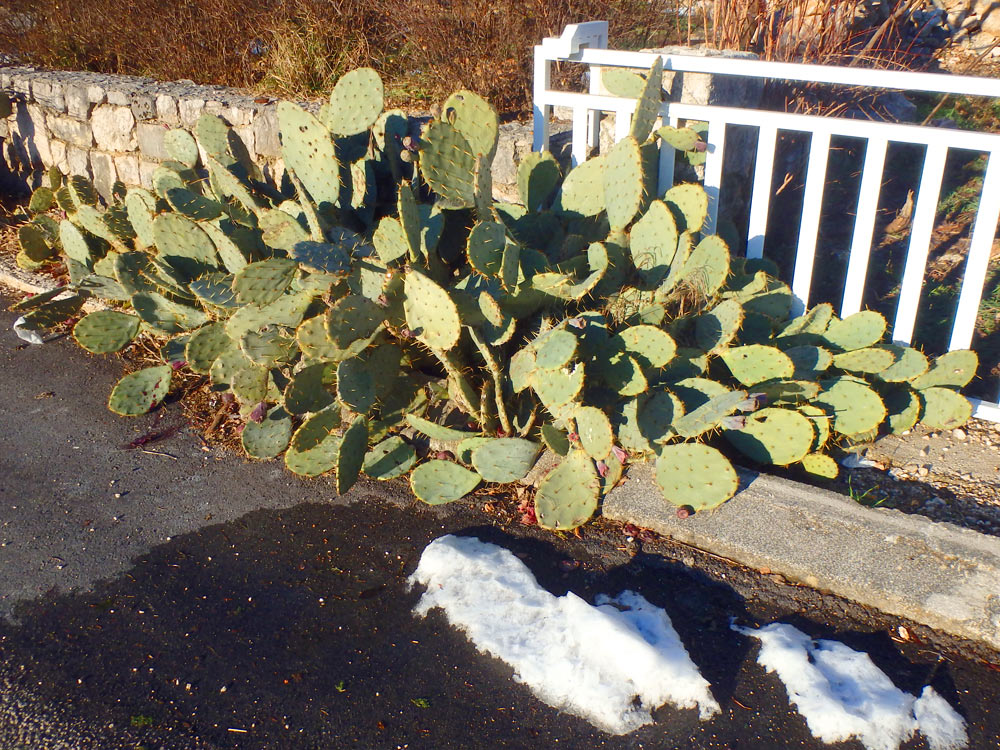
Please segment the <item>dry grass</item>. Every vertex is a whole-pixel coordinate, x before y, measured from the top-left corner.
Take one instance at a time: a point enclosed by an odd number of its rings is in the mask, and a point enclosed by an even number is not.
[[[529,106],[531,75],[531,46],[545,36],[560,33],[565,24],[598,18],[611,18],[613,44],[627,48],[662,42],[676,38],[676,0],[418,0],[405,4],[373,0],[139,0],[12,0],[0,12],[0,48],[32,63],[55,68],[144,75],[164,80],[191,79],[200,83],[239,86],[281,96],[307,96],[325,93],[341,73],[364,64],[379,69],[396,101],[419,102],[436,99],[462,85],[488,97],[503,112],[524,112]]]

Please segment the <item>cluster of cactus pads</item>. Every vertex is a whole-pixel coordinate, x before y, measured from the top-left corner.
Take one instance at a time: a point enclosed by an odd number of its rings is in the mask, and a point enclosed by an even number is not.
[[[216,390],[231,392],[241,407],[243,447],[253,459],[283,457],[288,469],[305,477],[333,473],[339,493],[351,487],[361,472],[382,481],[408,474],[414,494],[427,503],[453,502],[485,483],[524,479],[545,448],[559,461],[540,481],[535,498],[537,520],[548,529],[569,529],[588,521],[629,462],[652,460],[665,500],[697,510],[714,507],[734,495],[738,481],[728,454],[833,478],[838,467],[827,451],[839,443],[910,429],[919,420],[939,429],[963,424],[971,406],[959,392],[977,370],[975,354],[958,350],[930,362],[917,350],[883,343],[886,321],[873,311],[838,319],[825,304],[789,321],[792,294],[767,261],[731,258],[725,241],[701,231],[707,215],[707,195],[698,184],[678,184],[657,197],[653,184],[659,147],[698,153],[699,135],[688,129],[655,128],[661,72],[658,65],[632,84],[639,102],[628,137],[564,175],[551,154],[531,154],[518,166],[519,205],[493,201],[490,174],[498,136],[498,117],[489,104],[466,90],[452,95],[418,140],[409,137],[405,115],[383,110],[382,81],[368,68],[345,75],[316,115],[288,102],[278,107],[284,166],[282,184],[269,186],[232,129],[220,118],[204,114],[192,133],[174,129],[165,140],[172,158],[156,168],[152,191],[120,187],[105,208],[87,180],[56,175],[30,199],[31,221],[21,228],[21,263],[31,268],[57,258],[68,266],[69,286],[19,303],[27,327],[45,328],[77,315],[90,294],[112,304],[79,320],[72,332],[81,346],[94,354],[118,351],[140,334],[161,337],[163,364],[126,375],[110,394],[110,409],[126,416],[145,414],[168,394],[173,374],[182,367],[205,375]],[[66,217],[51,219],[54,204]]]

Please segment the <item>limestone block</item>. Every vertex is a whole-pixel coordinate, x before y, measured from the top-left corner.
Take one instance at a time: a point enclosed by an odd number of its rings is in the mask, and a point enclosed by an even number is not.
[[[46,107],[60,113],[66,112],[66,105],[62,85],[58,81],[48,77],[43,78],[35,78],[31,83],[31,94],[36,101]]]
[[[153,185],[153,175],[158,165],[156,162],[140,161],[139,164],[140,185],[145,188],[152,189]]]
[[[124,152],[131,151],[136,148],[136,139],[134,131],[135,119],[131,110],[127,107],[119,107],[108,104],[97,107],[94,111],[91,120],[94,138],[101,150]]]
[[[139,158],[134,155],[118,155],[114,160],[116,172],[119,180],[129,186],[139,186],[141,182],[139,164]]]
[[[47,119],[48,128],[56,138],[82,149],[89,149],[93,144],[93,137],[91,127],[88,122],[77,120],[69,117],[49,115]]]
[[[104,104],[107,99],[107,93],[104,87],[95,84],[87,85],[87,96],[90,103],[94,105]]]
[[[131,91],[126,88],[114,88],[107,90],[106,94],[108,104],[118,106],[127,107],[131,105]]]
[[[169,156],[164,146],[164,136],[168,130],[167,126],[157,123],[148,123],[144,122],[137,125],[136,130],[137,139],[140,152],[145,158],[160,161],[167,160]]]
[[[29,96],[31,92],[31,87],[32,79],[30,75],[22,73],[12,75],[9,86],[14,92]]]
[[[88,94],[88,87],[80,85],[70,85],[65,87],[64,94],[67,112],[72,117],[81,120],[85,120],[89,117],[94,105]]]
[[[63,172],[67,171],[67,146],[64,142],[54,139],[50,139],[51,165],[55,166]]]
[[[49,134],[45,124],[45,113],[42,107],[36,104],[28,104],[24,111],[24,122],[21,126],[21,134],[25,139],[25,146],[28,152],[33,168],[46,168],[52,164],[52,158]]]
[[[184,98],[179,101],[178,107],[181,122],[185,127],[192,128],[204,110],[206,102],[202,99],[190,98]]]
[[[133,95],[131,102],[131,109],[136,121],[142,121],[156,118],[156,103],[154,95],[141,93]]]
[[[273,158],[280,156],[280,142],[278,136],[278,124],[276,106],[269,106],[259,111],[253,123],[254,138],[256,153],[262,157]]]
[[[67,170],[69,174],[90,177],[89,151],[77,147],[70,144],[67,148]]]
[[[180,120],[177,103],[173,97],[167,94],[159,94],[156,98],[156,115],[159,120],[171,126],[175,126],[180,124]]]
[[[117,174],[114,161],[114,157],[110,154],[99,151],[94,151],[90,154],[94,185],[97,190],[106,201],[111,201],[113,186],[117,178]]]
[[[252,125],[243,125],[241,126],[234,126],[233,131],[243,143],[251,159],[256,159],[255,142],[255,132]]]

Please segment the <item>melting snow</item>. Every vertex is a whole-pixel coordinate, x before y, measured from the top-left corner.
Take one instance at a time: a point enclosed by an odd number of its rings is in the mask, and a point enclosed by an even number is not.
[[[593,607],[571,592],[558,598],[539,586],[531,571],[508,550],[473,538],[447,535],[427,546],[409,583],[427,586],[414,611],[421,616],[436,607],[442,608],[449,622],[466,633],[479,650],[496,656],[514,668],[515,676],[547,704],[586,719],[609,733],[624,734],[652,722],[651,711],[668,702],[680,708],[697,708],[703,720],[721,711],[704,678],[687,653],[666,612],[629,590],[613,598],[601,596]]]
[[[837,641],[815,640],[791,625],[776,623],[757,629],[732,626],[734,630],[760,640],[761,646],[758,662],[768,670],[776,673],[786,687],[791,702],[805,719],[812,734],[828,744],[857,737],[868,750],[895,750],[918,730],[925,735],[931,750],[958,750],[968,745],[965,723],[961,716],[928,685],[919,699],[902,691],[871,661],[867,653],[856,651]]]

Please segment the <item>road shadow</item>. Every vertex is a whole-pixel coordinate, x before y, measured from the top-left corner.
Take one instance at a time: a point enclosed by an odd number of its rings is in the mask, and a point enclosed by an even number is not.
[[[752,621],[756,616],[736,589],[700,571],[649,552],[621,553],[607,537],[590,543],[520,528],[513,534],[491,525],[480,513],[459,504],[444,511],[398,505],[369,494],[351,505],[307,504],[248,513],[235,520],[180,535],[139,557],[125,574],[82,593],[52,593],[18,606],[15,621],[0,621],[0,665],[23,665],[24,688],[99,727],[118,726],[108,737],[167,748],[187,748],[196,736],[208,747],[229,748],[531,748],[548,746],[622,748],[743,748],[820,747],[788,704],[778,683],[754,664],[754,644],[728,630],[729,617]],[[558,596],[570,590],[592,603],[596,594],[635,590],[668,612],[691,657],[708,680],[724,712],[710,722],[699,722],[695,711],[663,707],[655,713],[656,723],[623,737],[613,737],[541,703],[513,679],[510,666],[481,654],[435,610],[420,620],[411,614],[420,593],[406,583],[427,543],[446,532],[472,536],[510,548],[533,571],[542,586]]]

